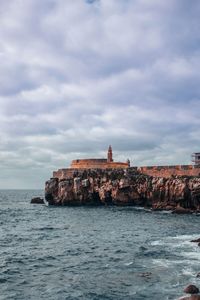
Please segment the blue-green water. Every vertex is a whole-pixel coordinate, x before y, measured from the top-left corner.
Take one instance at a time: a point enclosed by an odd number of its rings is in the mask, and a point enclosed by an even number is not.
[[[74,207],[48,207],[44,205],[30,205],[30,199],[35,196],[43,196],[43,191],[0,191],[0,299],[53,299],[89,299],[160,299],[176,299],[183,294],[183,289],[188,283],[193,283],[200,287],[200,279],[196,278],[196,274],[200,271],[200,249],[196,244],[189,242],[193,238],[200,237],[200,217],[189,215],[183,216],[152,212],[130,207]],[[149,272],[148,277],[143,276],[143,272]]]

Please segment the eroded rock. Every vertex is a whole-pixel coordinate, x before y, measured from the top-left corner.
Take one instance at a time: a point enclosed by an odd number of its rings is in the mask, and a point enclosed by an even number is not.
[[[159,178],[137,173],[135,169],[130,168],[125,170],[121,169],[105,170],[98,169],[96,170],[77,170],[73,172],[70,178],[64,178],[60,179],[56,178],[52,178],[46,182],[45,190],[46,198],[50,205],[135,205],[152,208],[154,210],[171,210],[175,213],[182,214],[197,212],[200,210],[200,177],[181,177]]]
[[[191,242],[199,243],[200,242],[200,238],[196,238],[198,239],[191,240]]]
[[[44,199],[43,199],[39,197],[36,197],[31,199],[31,204],[44,204]]]
[[[192,285],[188,285],[184,290],[185,293],[192,294],[198,294],[199,293],[199,289],[194,285],[190,284]]]

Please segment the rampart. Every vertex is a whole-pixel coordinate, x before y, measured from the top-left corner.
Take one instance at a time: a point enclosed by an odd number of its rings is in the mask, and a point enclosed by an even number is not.
[[[140,173],[155,177],[163,177],[168,178],[172,176],[200,176],[200,165],[172,165],[168,166],[149,166],[135,167],[131,167],[131,168]],[[92,163],[91,165],[91,160],[87,160],[90,162],[88,165],[87,163],[78,165],[78,169],[76,164],[72,162],[71,166],[76,166],[72,168],[59,169],[58,171],[54,171],[53,174],[53,178],[57,178],[61,179],[68,178],[76,176],[77,171],[78,172],[84,172],[85,170],[92,169],[127,169],[128,167],[127,163],[121,163],[113,162],[107,163],[106,161],[99,164],[94,161],[96,160],[92,160],[93,164]]]
[[[158,177],[165,177],[167,178],[173,176],[200,176],[200,165],[171,165],[167,166],[146,166],[138,167],[137,170],[141,173],[151,176]]]
[[[53,178],[56,178],[61,179],[74,177],[74,174],[76,174],[77,169],[67,168],[63,169],[58,169],[57,171],[53,171]]]
[[[116,162],[108,162],[107,159],[76,159],[78,160],[73,160],[70,166],[70,168],[75,169],[109,169],[128,168],[129,166],[129,164],[128,163]]]

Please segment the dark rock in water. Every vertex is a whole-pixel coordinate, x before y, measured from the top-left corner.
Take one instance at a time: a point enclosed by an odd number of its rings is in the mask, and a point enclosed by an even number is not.
[[[31,204],[44,204],[44,200],[43,199],[39,197],[36,197],[31,199]]]
[[[145,251],[149,249],[143,246],[140,246],[139,250],[144,251]]]
[[[199,278],[200,278],[200,272],[198,273],[197,273],[196,277]]]
[[[188,209],[181,207],[177,207],[176,209],[172,211],[172,213],[181,214],[189,214],[193,212],[189,209]]]
[[[56,202],[54,196],[53,198],[53,194],[49,193],[45,193],[45,197],[46,201],[50,204],[48,205],[56,205]]]
[[[174,210],[174,206],[170,205],[167,205],[165,208],[165,210],[169,211],[173,211]]]
[[[194,294],[195,294],[199,293],[199,289],[194,285],[188,285],[184,290],[185,293]]]
[[[199,243],[200,242],[200,238],[196,239],[190,241],[192,242]]]
[[[140,273],[139,276],[142,277],[149,278],[153,275],[152,274],[151,272],[142,272],[144,273]]]

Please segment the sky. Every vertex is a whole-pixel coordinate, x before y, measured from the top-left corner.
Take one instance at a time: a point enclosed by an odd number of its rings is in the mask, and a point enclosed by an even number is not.
[[[0,175],[0,188],[27,188],[40,189],[51,176],[53,170],[68,167],[72,159],[82,158],[105,157],[108,146],[112,144],[114,159],[118,161],[125,161],[129,158],[132,166],[151,165],[190,164],[191,160],[191,153],[200,151],[200,20],[200,0],[92,0],[0,0]]]

